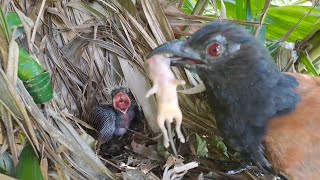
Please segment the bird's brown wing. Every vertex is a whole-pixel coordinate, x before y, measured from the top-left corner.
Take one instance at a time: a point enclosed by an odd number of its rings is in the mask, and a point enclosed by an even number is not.
[[[269,123],[265,140],[266,150],[266,155],[273,166],[273,168],[279,171],[285,175],[290,179],[304,179],[313,180],[320,178],[320,78],[317,78],[305,75],[292,73],[288,74],[298,79],[299,85],[296,91],[301,97],[301,100],[297,106],[295,111],[289,114],[275,118]]]

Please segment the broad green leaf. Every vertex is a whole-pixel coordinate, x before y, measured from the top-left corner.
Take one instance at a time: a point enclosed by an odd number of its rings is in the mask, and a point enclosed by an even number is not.
[[[184,12],[188,14],[191,14],[192,13],[196,3],[194,0],[185,0],[185,1],[182,6],[183,7],[181,7]]]
[[[251,7],[250,0],[246,0],[246,21],[252,22],[253,20],[253,15]],[[254,27],[252,26],[246,26],[247,30],[248,29],[251,34],[254,34]]]
[[[19,48],[19,65],[18,74],[19,78],[23,81],[26,81],[35,77],[39,75],[44,71],[42,67],[31,57],[27,51],[22,48]]]
[[[285,34],[311,9],[311,7],[299,6],[285,6],[281,7],[271,7],[268,12],[266,19],[267,24],[268,22],[267,31],[267,38],[270,39],[277,40],[281,38]],[[316,7],[306,18],[302,20],[302,21],[298,26],[292,33],[286,41],[294,42],[298,40],[302,39],[312,32],[320,28],[320,23],[318,22],[320,11],[320,7]]]
[[[20,36],[24,33],[23,25],[17,13],[15,12],[10,12],[8,13],[7,14],[6,18],[8,25],[9,29],[10,29],[12,33],[15,27],[16,29],[16,31],[14,35],[15,36],[14,39],[15,39]]]
[[[307,57],[306,53],[303,53],[303,54],[299,56],[299,61],[303,63],[306,67],[308,71],[309,71],[315,76],[319,76],[319,74],[312,63],[308,56]]]
[[[7,19],[6,17],[8,24],[8,25],[10,28],[11,30],[14,26],[19,27],[23,27],[22,23],[19,17],[16,12],[9,12],[7,15]]]
[[[272,0],[272,4],[274,5],[281,6],[298,5],[306,5],[308,2],[310,5],[310,1],[306,0]]]
[[[246,21],[253,21],[253,14],[251,6],[250,0],[246,0]]]
[[[53,96],[53,91],[50,74],[44,71],[44,70],[29,54],[29,53],[22,48],[19,48],[19,53],[18,72],[18,76],[25,84],[28,91],[33,98],[35,102],[39,104],[42,103],[47,102],[51,100]],[[21,32],[23,32],[22,23],[18,15],[14,12],[7,13],[7,18],[3,20],[3,24],[7,24],[11,31],[13,31],[15,27],[19,27]]]
[[[308,6],[281,6],[281,7],[272,5],[269,9],[265,21],[267,24],[266,38],[272,40],[278,40],[290,30],[312,7]],[[304,19],[302,21],[289,37],[286,41],[293,42],[302,39],[312,32],[320,29],[320,21],[319,17],[320,11],[320,7],[315,7],[310,14]],[[243,4],[243,0],[236,0],[238,5],[231,1],[224,1],[227,11],[227,17],[231,19],[241,20],[245,20],[245,8]],[[251,2],[251,6],[253,17],[258,17],[256,16],[260,14],[264,4],[260,0],[259,2],[252,0]],[[220,0],[216,2],[219,9],[221,6]]]
[[[39,104],[50,101],[53,97],[53,91],[50,74],[48,72],[44,72],[29,80],[24,82],[24,84],[27,90],[32,97],[36,104]]]
[[[228,2],[224,1],[225,6],[227,11],[227,17],[230,19],[237,19],[236,6],[235,4]],[[217,5],[217,8],[220,9],[221,7],[221,3],[220,1],[216,1]]]
[[[210,139],[210,144],[216,147],[217,147],[218,151],[223,154],[228,158],[229,158],[227,146],[224,143],[222,138],[218,136],[214,136],[212,139],[211,141]]]
[[[20,179],[21,180],[43,180],[43,178],[40,167],[40,162],[38,158],[31,145],[28,143],[24,148],[21,153],[20,155],[19,162],[17,166],[16,173],[16,177]]]
[[[313,69],[312,71],[313,67],[310,66],[309,62],[313,64],[316,67],[313,68],[317,69],[319,70],[319,66],[318,62],[320,58],[320,30],[317,31],[311,34],[305,38],[301,41],[296,43],[296,48],[299,49],[300,49],[300,53],[299,60],[303,62],[302,64],[299,64],[298,69],[299,71],[303,70],[304,66],[306,66],[308,70],[312,70],[311,72],[315,75],[315,71]]]
[[[208,150],[206,141],[203,139],[197,134],[196,135],[196,149],[197,155],[204,157],[206,157],[208,153]]]
[[[259,17],[261,12],[262,12],[263,9],[266,1],[256,0],[250,0],[251,10],[252,8],[251,12],[252,10],[252,16],[256,19],[254,20],[258,20]]]
[[[247,0],[236,0],[236,16],[238,20],[245,20],[246,18],[246,5],[245,1]]]

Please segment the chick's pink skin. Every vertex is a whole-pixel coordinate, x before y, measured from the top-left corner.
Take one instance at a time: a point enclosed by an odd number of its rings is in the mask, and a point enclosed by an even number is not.
[[[119,91],[114,97],[113,100],[113,107],[119,111],[120,112],[119,117],[122,120],[120,124],[117,125],[115,130],[114,134],[118,136],[121,136],[126,133],[128,128],[129,128],[131,122],[134,117],[131,112],[128,112],[128,111],[132,105],[131,102],[130,98],[127,93]]]
[[[185,142],[184,136],[181,131],[182,113],[179,107],[178,98],[176,89],[178,85],[182,85],[186,82],[182,80],[177,80],[174,75],[170,68],[170,60],[166,57],[162,55],[155,55],[146,60],[149,67],[149,74],[150,78],[153,82],[153,87],[147,92],[146,96],[147,98],[152,95],[156,93],[158,111],[157,120],[158,125],[163,134],[164,140],[164,146],[167,147],[169,146],[169,140],[167,131],[165,127],[165,121],[172,123],[174,118],[176,122],[176,129],[177,135],[181,142]]]
[[[127,111],[131,105],[131,101],[129,97],[126,93],[120,92],[118,92],[113,99],[113,106],[117,109],[124,114],[126,114]]]

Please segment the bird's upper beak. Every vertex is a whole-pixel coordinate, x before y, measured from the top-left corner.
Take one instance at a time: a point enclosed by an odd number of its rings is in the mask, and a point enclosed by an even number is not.
[[[156,48],[148,54],[147,58],[149,58],[154,55],[161,54],[169,54],[174,56],[170,58],[171,65],[174,66],[185,66],[197,64],[204,64],[206,63],[201,60],[199,53],[198,53],[191,48],[186,45],[187,41],[183,40],[176,40],[178,41],[174,41],[167,43],[163,44]]]

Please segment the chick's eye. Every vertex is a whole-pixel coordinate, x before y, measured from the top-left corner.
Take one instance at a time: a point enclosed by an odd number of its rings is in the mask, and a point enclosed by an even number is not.
[[[221,47],[219,43],[214,43],[210,45],[208,49],[208,54],[212,56],[219,56],[221,52]]]

